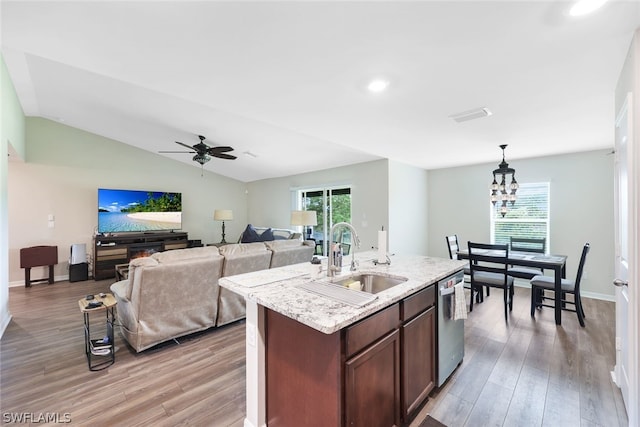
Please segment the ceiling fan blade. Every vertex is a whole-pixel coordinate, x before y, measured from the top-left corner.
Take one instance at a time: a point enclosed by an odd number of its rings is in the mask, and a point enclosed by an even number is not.
[[[191,150],[192,150],[196,149],[192,146],[190,146],[186,144],[176,141],[175,141],[176,143],[185,147]]]
[[[238,157],[231,155],[223,153],[210,153],[211,156],[223,159],[234,160]]]
[[[209,147],[207,151],[209,154],[213,155],[217,153],[222,153],[231,151],[235,150],[232,147],[228,146],[217,146],[215,147]]]
[[[195,151],[158,151],[158,153],[195,153]]]

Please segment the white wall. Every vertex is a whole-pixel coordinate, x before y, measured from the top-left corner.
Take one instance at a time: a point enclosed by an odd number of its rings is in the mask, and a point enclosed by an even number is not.
[[[9,275],[8,260],[9,246],[8,183],[9,179],[8,170],[8,158],[9,152],[16,162],[25,157],[25,122],[24,115],[3,59],[0,55],[0,338],[11,318],[8,303],[8,287]]]
[[[423,169],[396,162],[389,161],[389,204],[388,208],[390,217],[389,226],[389,252],[399,254],[413,254],[426,255],[428,251],[428,209],[430,197],[428,191],[428,172]]]
[[[510,166],[514,168],[519,182],[550,182],[550,235],[549,248],[552,253],[568,255],[567,268],[567,277],[574,278],[582,247],[586,242],[591,242],[591,250],[585,266],[585,273],[582,284],[584,295],[612,299],[614,292],[611,284],[613,277],[614,224],[613,219],[613,156],[609,155],[610,150],[599,150],[574,154],[519,160],[509,160]],[[462,246],[469,240],[490,242],[489,189],[492,173],[500,159],[494,164],[488,164],[429,171],[429,255],[448,257],[444,236],[457,233]]]
[[[246,224],[246,185],[241,182],[205,171],[202,177],[199,165],[190,166],[128,145],[45,119],[27,118],[26,123],[26,163],[9,163],[8,209],[9,231],[9,282],[22,285],[25,273],[19,266],[19,248],[37,245],[58,245],[58,263],[53,273],[58,280],[68,276],[68,261],[70,244],[86,242],[88,254],[92,253],[94,231],[97,225],[97,188],[115,188],[143,190],[181,192],[183,204],[183,231],[189,232],[189,239],[199,239],[206,243],[221,241],[221,223],[212,220],[215,208],[226,208],[234,210],[235,220],[226,223],[227,238],[236,239],[241,230],[240,224]],[[46,277],[46,268],[32,268],[32,278]],[[48,214],[55,215],[55,228],[48,228]]]
[[[303,187],[338,185],[350,185],[352,189],[352,224],[356,229],[361,240],[361,251],[370,249],[377,245],[377,232],[382,226],[389,229],[388,198],[388,160],[379,160],[349,166],[285,177],[256,181],[248,184],[248,221],[256,226],[266,226],[282,228],[291,228],[290,222],[291,204],[291,190]]]

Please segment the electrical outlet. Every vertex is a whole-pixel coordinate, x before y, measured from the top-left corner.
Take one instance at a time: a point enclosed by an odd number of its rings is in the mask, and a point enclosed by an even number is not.
[[[620,337],[616,337],[615,343],[615,347],[617,351],[620,351],[622,348],[622,344],[621,339]]]

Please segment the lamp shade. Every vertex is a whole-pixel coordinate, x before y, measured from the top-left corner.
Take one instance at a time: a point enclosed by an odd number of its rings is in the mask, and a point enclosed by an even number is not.
[[[224,221],[233,220],[233,214],[232,210],[220,210],[216,209],[214,212],[214,220],[220,221]]]
[[[291,211],[291,225],[302,226],[309,226],[309,225],[313,226],[317,225],[317,216],[316,211]]]

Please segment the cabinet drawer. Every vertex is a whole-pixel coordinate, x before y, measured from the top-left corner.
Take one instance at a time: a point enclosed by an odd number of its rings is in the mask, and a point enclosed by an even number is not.
[[[435,298],[436,296],[435,291],[436,287],[435,285],[431,285],[413,295],[408,297],[402,301],[402,320],[405,321],[410,319],[421,312],[435,304]]]
[[[399,313],[399,304],[395,304],[375,314],[374,314],[350,327],[346,328],[346,357],[349,357],[361,350],[368,345],[398,327],[400,318]]]
[[[164,245],[164,249],[167,250],[183,249],[188,247],[188,242],[184,241],[185,242],[177,242],[165,243]]]
[[[117,256],[126,257],[127,255],[127,247],[121,247],[117,248],[107,248],[109,249],[98,248],[96,251],[97,256],[100,257],[110,257]]]

